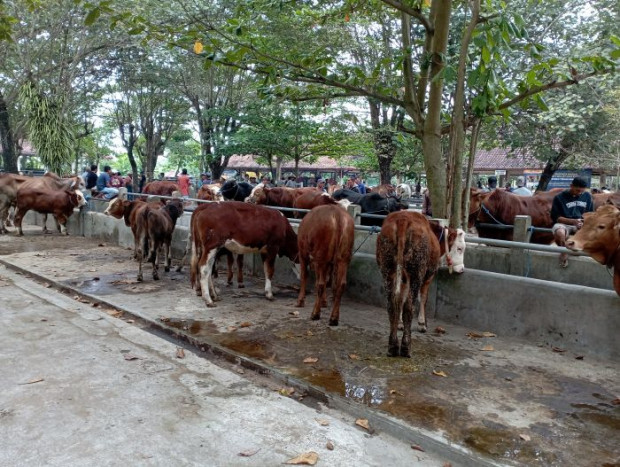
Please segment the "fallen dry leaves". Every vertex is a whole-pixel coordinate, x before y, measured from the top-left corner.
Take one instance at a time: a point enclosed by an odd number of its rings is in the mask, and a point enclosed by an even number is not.
[[[471,331],[473,332],[468,332],[466,335],[467,337],[476,339],[486,337],[496,337],[496,334],[495,334],[491,332],[484,332],[480,333]]]
[[[185,353],[183,348],[177,347],[176,352],[176,358],[181,358],[179,359],[185,358]]]
[[[319,425],[323,426],[327,426],[329,425],[329,421],[325,419],[316,419],[315,417],[315,419]]]
[[[491,345],[486,345],[479,350],[483,351],[494,351],[494,347]]]
[[[369,421],[366,419],[357,419],[355,422],[355,424],[369,431],[370,429]]]
[[[524,441],[528,442],[532,439],[531,438],[529,435],[525,434],[520,434],[519,437]]]
[[[34,378],[36,379],[32,379],[24,383],[21,383],[21,385],[25,385],[34,384],[39,382],[43,382],[44,380],[44,378]]]
[[[243,328],[252,326],[252,323],[247,321],[245,322],[240,323],[239,327]]]
[[[255,448],[257,449],[250,449],[243,451],[239,453],[239,456],[246,457],[250,457],[254,455],[260,451],[260,448]]]
[[[319,457],[317,453],[313,451],[301,454],[298,456],[285,462],[285,464],[296,465],[314,465],[318,462]]]
[[[349,354],[348,357],[352,360],[358,360],[361,358],[358,355],[354,354]]]
[[[309,364],[310,363],[314,363],[318,362],[318,358],[314,357],[306,357],[303,361],[303,363]]]
[[[237,330],[237,327],[235,326],[228,326],[227,329],[228,332],[232,332]]]
[[[281,395],[289,397],[290,396],[295,392],[295,388],[291,387],[283,387],[285,388],[280,388],[278,391]]]
[[[443,327],[439,326],[438,325],[435,329],[435,332],[438,334],[442,334],[446,333],[445,329]]]
[[[132,354],[128,354],[128,353],[123,355],[124,359],[128,361],[140,359],[141,358]]]
[[[425,452],[425,450],[421,447],[418,445],[411,445],[411,448],[418,451]]]
[[[444,377],[447,377],[447,374],[443,371],[441,371],[433,370],[433,375]]]
[[[326,444],[326,448],[329,450],[334,450],[334,444],[330,441],[329,440]]]
[[[553,346],[552,349],[553,352],[562,353],[566,352],[566,349],[558,348],[560,347]]]

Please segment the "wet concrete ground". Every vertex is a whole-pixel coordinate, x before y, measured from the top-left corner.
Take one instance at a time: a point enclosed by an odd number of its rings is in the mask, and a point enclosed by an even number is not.
[[[0,236],[0,260],[49,283],[64,286],[75,299],[95,303],[122,319],[178,336],[228,357],[237,355],[260,371],[301,384],[311,394],[333,402],[351,401],[350,410],[373,414],[378,427],[382,416],[442,442],[501,464],[544,465],[620,465],[620,363],[502,336],[482,337],[494,329],[467,329],[438,322],[429,321],[429,334],[414,334],[412,359],[386,358],[388,326],[386,310],[348,299],[343,301],[339,326],[331,329],[327,324],[329,312],[324,309],[321,321],[309,321],[313,298],[309,293],[306,308],[294,308],[297,290],[275,286],[273,303],[262,297],[263,283],[260,278],[247,277],[245,290],[226,287],[221,275],[217,283],[222,299],[215,308],[208,308],[189,286],[188,271],[164,273],[161,281],[152,282],[149,265],[145,267],[143,284],[135,281],[137,269],[129,250],[78,237],[42,236],[35,226],[22,238]]]

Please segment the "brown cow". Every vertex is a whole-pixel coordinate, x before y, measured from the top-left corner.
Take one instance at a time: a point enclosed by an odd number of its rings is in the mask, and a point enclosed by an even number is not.
[[[501,190],[494,190],[490,192],[484,192],[471,188],[470,195],[470,203],[468,229],[476,225],[479,237],[496,239],[513,240],[513,232],[512,228],[504,229],[483,226],[479,224],[494,224],[498,226],[513,225],[516,215],[531,215],[532,226],[546,228],[551,228],[553,224],[550,214],[551,204],[545,196],[536,196],[528,197],[520,196]],[[548,244],[553,241],[553,235],[549,232],[533,232],[531,239],[531,243]]]
[[[294,207],[294,203],[297,198],[303,194],[309,192],[318,192],[319,190],[313,187],[297,188],[280,187],[272,188],[261,186],[259,185],[254,188],[249,196],[244,201],[255,204],[290,208]],[[292,217],[293,215],[291,211],[285,211],[284,213],[286,217]]]
[[[104,214],[120,219],[123,218],[126,226],[131,228],[134,239],[134,259],[138,259],[138,217],[143,209],[145,209],[148,203],[142,200],[135,200],[131,201],[118,198],[114,198],[109,202],[108,206],[104,212]],[[150,203],[153,208],[158,208],[163,205],[157,200],[156,202]]]
[[[213,268],[218,251],[222,248],[240,254],[255,252],[261,253],[265,276],[265,293],[269,301],[273,299],[271,281],[273,276],[276,255],[285,256],[296,262],[298,254],[297,237],[288,221],[281,213],[271,209],[242,202],[228,201],[217,203],[206,203],[198,207],[193,213],[190,226],[193,243],[190,276],[191,283],[197,294],[203,296],[208,307],[213,307],[217,296],[213,282]]]
[[[315,207],[325,205],[335,205],[339,203],[325,192],[323,192],[316,190],[308,191],[301,194],[294,200],[293,205],[295,208],[311,210]],[[294,211],[294,216],[297,218],[304,218],[306,213],[302,212]]]
[[[298,230],[298,237],[299,259],[301,271],[301,284],[296,307],[301,307],[305,305],[307,274],[307,269],[309,265],[314,269],[316,278],[315,285],[316,297],[311,319],[316,320],[320,319],[321,305],[326,306],[326,290],[328,283],[332,285],[333,305],[329,322],[329,326],[337,326],[339,322],[339,315],[341,298],[346,284],[347,270],[352,256],[352,252],[355,235],[353,219],[342,206],[325,205],[316,207],[303,218]]]
[[[15,219],[15,225],[18,230],[18,236],[23,236],[22,223],[24,215],[30,210],[45,214],[53,214],[56,220],[58,231],[61,232],[61,226],[65,228],[63,234],[68,235],[66,224],[68,218],[72,215],[75,208],[80,206],[80,202],[84,202],[84,198],[79,190],[66,189],[60,190],[54,190],[47,188],[32,188],[22,184],[18,190],[17,195]]]
[[[377,240],[376,251],[376,258],[384,280],[384,285],[388,301],[387,307],[390,323],[390,333],[388,349],[388,356],[411,357],[411,328],[413,317],[413,302],[419,300],[418,329],[421,333],[426,331],[425,307],[430,285],[439,267],[440,258],[445,254],[451,272],[463,273],[464,267],[465,233],[460,229],[454,229],[440,226],[437,222],[427,220],[423,214],[410,211],[400,211],[389,214],[385,220]],[[404,326],[402,344],[399,345],[397,331],[401,315]]]
[[[608,204],[613,205],[620,208],[620,191],[609,193],[597,193],[592,195],[594,207],[594,210],[597,210],[601,206]]]
[[[174,191],[181,191],[177,183],[170,181],[151,181],[144,186],[142,193],[148,195],[167,196],[171,197]]]
[[[380,185],[367,189],[368,194],[369,193],[378,193],[384,196],[397,196],[396,189],[393,185],[389,184],[380,184]]]
[[[222,201],[223,197],[220,192],[221,184],[212,184],[208,185],[202,185],[196,194],[196,198],[199,199],[209,201]]]
[[[570,236],[566,242],[566,247],[575,251],[583,251],[600,263],[614,269],[613,284],[616,292],[620,297],[620,210],[614,206],[608,204],[600,207],[594,212],[584,213],[584,225],[574,235]]]

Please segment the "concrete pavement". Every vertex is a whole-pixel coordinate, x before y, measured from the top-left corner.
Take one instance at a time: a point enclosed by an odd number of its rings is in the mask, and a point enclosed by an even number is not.
[[[183,358],[177,358],[178,344],[165,340],[26,278],[0,266],[0,340],[1,344],[0,377],[0,465],[104,466],[129,465],[276,466],[305,452],[317,452],[319,465],[342,466],[424,465],[443,466],[441,457],[412,449],[408,443],[397,440],[384,433],[370,434],[355,425],[355,419],[319,404],[310,407],[280,393],[281,385],[248,371],[238,375],[239,367],[222,367],[185,349]],[[326,447],[328,442],[333,443],[333,451]]]

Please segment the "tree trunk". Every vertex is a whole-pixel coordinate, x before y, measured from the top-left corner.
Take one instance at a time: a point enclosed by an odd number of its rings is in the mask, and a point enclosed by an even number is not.
[[[482,123],[481,118],[476,118],[473,122],[472,126],[470,142],[468,163],[466,180],[464,190],[464,195],[462,199],[462,217],[461,226],[466,230],[468,226],[469,210],[469,206],[470,198],[469,194],[472,183],[475,159],[475,155],[477,150],[477,144]]]
[[[377,153],[380,173],[380,184],[391,184],[391,165],[396,153],[396,146],[393,137],[393,132],[388,128],[385,127],[375,131],[374,141],[375,149]]]
[[[560,168],[562,163],[568,158],[570,154],[562,146],[556,155],[556,156],[549,160],[546,164],[541,175],[536,192],[542,191],[546,191],[549,183],[554,173]]]
[[[10,123],[10,119],[6,102],[1,91],[0,93],[0,142],[2,146],[2,155],[4,170],[9,173],[17,173],[18,169],[17,164],[17,156],[15,150],[15,145],[13,137],[13,132]]]
[[[421,138],[428,181],[434,217],[441,218],[447,218],[446,191],[446,167],[442,156],[441,133],[441,119],[443,91],[443,80],[438,75],[443,70],[449,30],[451,9],[451,0],[434,0],[431,8],[435,11],[434,20],[434,33],[431,48],[431,57],[432,61],[430,77],[430,88],[428,100],[428,109]]]

